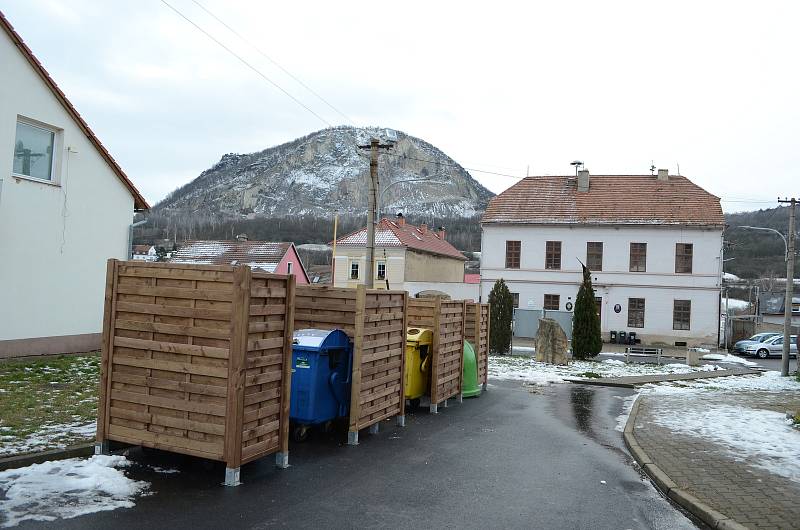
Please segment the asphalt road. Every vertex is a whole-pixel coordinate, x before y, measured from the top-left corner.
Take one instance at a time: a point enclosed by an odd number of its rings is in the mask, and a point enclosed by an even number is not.
[[[290,469],[274,469],[271,457],[242,467],[242,485],[235,488],[222,487],[223,465],[166,454],[144,455],[136,448],[129,456],[138,462],[129,472],[132,477],[152,482],[151,495],[137,499],[135,507],[54,522],[51,527],[88,529],[103,528],[259,528],[276,527],[345,528],[368,527],[403,528],[655,528],[659,529],[694,528],[695,524],[656,491],[632,464],[615,421],[630,390],[570,385],[525,388],[518,383],[497,382],[481,397],[454,404],[434,416],[422,411],[407,416],[407,427],[400,429],[385,422],[379,435],[363,433],[358,447],[343,446],[344,432],[322,435],[290,448]],[[160,475],[147,466],[177,467],[181,473]]]

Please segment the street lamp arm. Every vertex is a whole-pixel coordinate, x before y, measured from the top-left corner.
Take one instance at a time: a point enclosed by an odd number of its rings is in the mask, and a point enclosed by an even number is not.
[[[741,225],[737,228],[772,232],[778,234],[784,242],[785,250],[785,259],[788,259],[789,255],[787,238],[779,231],[775,229],[764,227],[759,227],[751,226]]]

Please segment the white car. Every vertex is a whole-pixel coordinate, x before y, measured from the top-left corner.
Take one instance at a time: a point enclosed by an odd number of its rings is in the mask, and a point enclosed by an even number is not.
[[[763,342],[749,345],[746,347],[745,352],[748,355],[757,356],[760,358],[765,359],[771,356],[781,356],[783,351],[783,335],[779,335]],[[796,335],[792,335],[790,341],[790,357],[795,357],[798,351]]]

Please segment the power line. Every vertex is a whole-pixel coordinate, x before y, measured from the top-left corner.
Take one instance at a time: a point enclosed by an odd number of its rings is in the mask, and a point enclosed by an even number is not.
[[[332,124],[330,123],[299,100],[248,62],[202,28],[165,0],[160,1],[177,14],[218,45],[224,49],[265,80],[278,89],[295,102],[328,126],[332,128]]]
[[[235,35],[242,41],[251,47],[270,62],[316,97],[326,105],[345,119],[349,123],[355,125],[354,121],[293,74],[264,52],[258,47],[243,36],[233,28],[199,2],[196,0],[191,1]]]

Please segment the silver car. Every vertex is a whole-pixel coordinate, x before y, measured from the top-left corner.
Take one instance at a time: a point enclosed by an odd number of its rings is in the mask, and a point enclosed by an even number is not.
[[[762,343],[767,340],[776,336],[782,335],[782,333],[774,332],[764,332],[753,335],[747,339],[737,341],[733,347],[733,352],[739,354],[745,354],[747,347],[752,345]]]
[[[756,356],[760,358],[765,359],[770,356],[781,356],[783,351],[783,335],[779,335],[763,342],[750,345],[746,347],[746,354]],[[798,351],[796,335],[792,335],[790,341],[790,357],[795,357]]]

